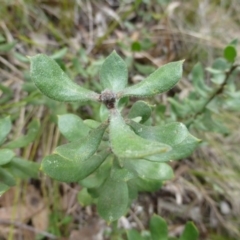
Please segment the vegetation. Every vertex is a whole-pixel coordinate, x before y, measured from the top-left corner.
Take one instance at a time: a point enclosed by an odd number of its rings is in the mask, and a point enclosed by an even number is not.
[[[106,1],[101,5],[95,1],[23,1],[2,1],[0,12],[0,161],[0,236],[4,239],[54,239],[58,238],[77,239],[91,239],[98,234],[103,239],[190,239],[240,239],[239,220],[239,168],[239,82],[238,45],[236,41],[239,18],[236,4],[225,1],[213,1],[204,5],[196,0],[190,3],[179,3],[168,1]],[[221,32],[215,20],[224,15],[225,19],[221,24]]]

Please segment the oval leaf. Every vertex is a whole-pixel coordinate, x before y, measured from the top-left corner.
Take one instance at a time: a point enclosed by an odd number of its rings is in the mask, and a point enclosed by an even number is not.
[[[165,220],[159,216],[155,215],[152,216],[150,220],[150,228],[152,240],[168,240],[168,229],[167,224]]]
[[[197,240],[199,235],[198,231],[194,224],[192,222],[188,222],[185,227],[183,232],[179,240]]]
[[[84,101],[93,100],[97,101],[99,97],[99,94],[86,89],[72,82],[66,74],[54,60],[47,56],[42,54],[39,54],[30,58],[31,64],[31,69],[30,71],[31,77],[35,84],[41,92],[50,98],[59,101],[64,101],[68,102],[75,101]]]
[[[230,62],[234,62],[237,55],[237,52],[235,47],[231,45],[228,45],[224,50],[224,58]]]
[[[9,116],[8,116],[4,118],[1,118],[0,121],[0,144],[4,142],[6,137],[9,133],[11,131],[11,127],[12,127],[11,121]]]
[[[145,159],[153,161],[158,161],[163,162],[171,160],[178,160],[189,156],[199,144],[201,141],[190,134],[187,129],[183,124],[179,123],[170,123],[163,126],[159,126],[153,127],[147,126],[130,121],[130,125],[135,133],[142,137],[147,139],[161,142],[169,145],[173,148],[169,151],[161,154],[149,156]],[[166,126],[166,132],[164,129]]]
[[[51,177],[57,180],[65,182],[76,182],[86,177],[98,168],[101,164],[106,158],[109,154],[109,152],[105,151],[96,155],[92,156],[96,151],[100,143],[105,130],[107,126],[105,123],[98,128],[91,131],[89,135],[80,141],[76,141],[56,148],[53,155],[48,156],[43,159],[42,166],[42,170]]]
[[[131,160],[129,159],[124,161],[124,165],[125,167],[133,172],[136,172],[139,177],[143,179],[145,178],[158,180],[162,181],[172,179],[174,175],[173,172],[172,168],[167,164],[163,163],[153,162],[145,160]]]
[[[11,160],[14,156],[15,154],[12,150],[8,149],[0,149],[0,165],[2,165],[6,164],[11,161]]]
[[[129,124],[135,133],[144,138],[167,144],[171,146],[172,146],[176,145],[180,143],[186,138],[189,133],[188,129],[187,128],[184,124],[176,122],[169,123],[162,126],[148,126],[137,123],[131,120]]]
[[[127,183],[124,181],[117,181],[109,177],[106,181],[101,189],[101,193],[98,200],[98,204],[97,205],[100,216],[108,222],[112,222],[118,219],[126,213],[128,205],[128,190]]]
[[[73,141],[78,140],[88,135],[90,129],[86,126],[81,118],[73,114],[65,114],[63,115],[59,115],[58,118],[58,126],[61,133],[66,137],[68,141]]]
[[[127,84],[128,78],[128,72],[127,67],[125,63],[121,57],[114,51],[106,58],[100,70],[100,81],[103,88],[104,89],[109,89],[114,91],[115,92],[120,91],[118,90],[123,90]]]
[[[153,96],[157,94],[162,93],[169,90],[179,81],[182,76],[182,69],[183,61],[178,61],[176,62],[172,62],[164,65],[151,74],[145,79],[139,83],[124,89],[123,91],[118,93],[119,97],[131,96],[138,97],[146,97]]]
[[[159,143],[155,141],[149,141],[138,136],[125,124],[124,120],[118,111],[115,110],[111,111],[110,126],[110,133],[109,131],[111,147],[115,155],[121,158],[143,158],[150,155],[161,153],[169,151],[171,147],[165,144]]]

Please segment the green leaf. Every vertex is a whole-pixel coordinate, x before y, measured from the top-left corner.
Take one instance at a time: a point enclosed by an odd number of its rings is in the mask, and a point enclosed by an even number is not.
[[[37,163],[31,161],[16,157],[15,156],[7,166],[6,166],[9,170],[14,176],[19,176],[17,177],[22,178],[22,174],[21,173],[27,177],[27,178],[31,177],[32,178],[38,178],[39,166],[41,166]]]
[[[197,240],[199,236],[199,234],[197,229],[193,223],[192,222],[188,222],[185,227],[183,232],[179,240]]]
[[[8,186],[14,186],[16,183],[14,177],[5,169],[0,167],[0,182],[2,182],[2,183],[7,185]]]
[[[109,177],[104,184],[101,189],[101,193],[99,197],[97,206],[100,216],[108,222],[112,222],[118,219],[126,213],[128,206],[128,190],[127,183],[124,181],[119,180],[117,181]]]
[[[168,123],[162,126],[148,126],[137,123],[133,121],[130,121],[129,124],[134,131],[135,133],[144,138],[164,143],[169,145],[172,146],[176,145],[180,143],[186,138],[189,133],[188,130],[184,124],[177,122]]]
[[[144,240],[144,239],[137,230],[133,229],[129,230],[127,232],[127,239],[130,240]]]
[[[145,79],[139,83],[124,89],[124,90],[118,93],[119,97],[131,96],[138,97],[147,97],[154,96],[154,95],[162,93],[169,90],[181,79],[182,75],[182,69],[183,61],[179,61],[177,62],[172,62],[164,65],[160,68],[158,69],[150,75]]]
[[[89,191],[85,188],[84,188],[80,190],[77,197],[78,201],[80,204],[80,205],[84,207],[87,206],[91,205],[94,201],[94,200],[88,192]]]
[[[237,55],[237,53],[236,48],[232,45],[228,45],[224,50],[224,58],[227,60],[232,63],[233,62],[234,62]]]
[[[189,156],[199,144],[200,140],[191,135],[183,124],[179,123],[170,123],[163,126],[154,126],[156,127],[142,125],[132,121],[129,123],[135,133],[142,137],[147,139],[161,142],[169,145],[173,148],[169,151],[161,154],[157,154],[153,156],[148,156],[146,159],[153,161],[158,161],[163,162],[171,160],[176,160],[184,158]]]
[[[111,111],[110,126],[110,133],[109,131],[111,147],[114,154],[120,158],[143,158],[147,156],[159,153],[167,152],[171,149],[168,145],[156,142],[157,141],[150,141],[142,138],[137,135],[127,126],[119,112],[115,110]]]
[[[55,149],[54,154],[48,156],[43,159],[42,166],[42,170],[51,177],[59,181],[68,182],[76,182],[86,177],[99,167],[109,154],[108,150],[95,155],[93,155],[96,151],[102,139],[102,137],[107,126],[106,124],[103,124],[99,127],[91,131],[88,136],[83,139],[76,141],[60,146]]]
[[[152,240],[168,240],[168,229],[167,224],[165,220],[159,216],[155,215],[153,215],[150,220],[150,228]]]
[[[137,175],[143,179],[145,178],[149,179],[153,179],[162,181],[172,179],[174,175],[173,172],[172,168],[167,164],[165,163],[153,162],[145,160],[137,159],[139,160],[132,160],[128,159],[123,161],[124,167],[125,167],[133,172],[135,172]]]
[[[35,119],[31,121],[31,123],[27,126],[28,130],[26,135],[21,136],[17,139],[7,143],[7,144],[4,145],[4,147],[12,149],[16,148],[20,148],[28,146],[27,145],[35,140],[38,134],[40,128],[40,124],[38,120]]]
[[[134,103],[129,112],[128,117],[128,118],[133,119],[137,117],[141,117],[141,119],[140,123],[144,123],[148,120],[151,115],[152,110],[148,103],[147,103],[143,101],[138,101]]]
[[[87,177],[79,181],[79,183],[80,185],[89,189],[94,188],[99,188],[104,182],[108,177],[110,175],[112,164],[113,155],[109,155],[108,157],[101,165],[96,171]]]
[[[10,117],[8,116],[4,118],[1,118],[0,121],[0,144],[2,144],[5,140],[6,136],[8,135],[11,130],[12,125],[11,122]]]
[[[125,63],[121,57],[114,51],[106,58],[100,70],[100,82],[104,90],[105,89],[109,89],[114,91],[115,92],[121,91],[122,90],[126,87],[128,79],[128,72],[127,67]]]
[[[162,181],[151,179],[143,178],[145,179],[143,179],[139,177],[138,178],[132,179],[129,181],[128,182],[129,187],[130,185],[130,189],[137,189],[138,192],[152,192],[156,191],[161,188],[162,184]]]
[[[30,71],[32,79],[40,91],[48,97],[58,101],[64,101],[68,102],[75,101],[86,101],[91,100],[98,101],[99,94],[86,89],[72,82],[66,74],[54,60],[47,56],[42,54],[39,54],[30,58],[31,64],[31,69]]]
[[[73,114],[66,114],[62,115],[59,115],[58,118],[58,126],[61,133],[66,137],[68,141],[73,141],[78,140],[88,135],[90,129],[86,126],[81,118]]]
[[[11,160],[14,156],[15,154],[12,150],[8,149],[0,149],[0,165],[2,165],[6,164],[11,161]]]

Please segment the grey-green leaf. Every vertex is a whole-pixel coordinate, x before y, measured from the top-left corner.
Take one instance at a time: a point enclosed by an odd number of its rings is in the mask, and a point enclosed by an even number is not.
[[[31,77],[35,84],[41,92],[50,98],[59,101],[71,102],[72,101],[86,101],[91,100],[98,101],[99,94],[84,88],[71,81],[64,71],[60,67],[54,60],[47,56],[43,54],[39,54],[30,58],[31,65],[31,69],[30,71]]]
[[[174,122],[168,123],[162,126],[147,126],[137,123],[133,121],[130,121],[129,124],[134,131],[135,133],[144,138],[149,139],[167,144],[171,146],[173,146],[178,144],[182,142],[187,136],[189,134],[188,130],[184,124],[178,122]]]
[[[106,181],[101,189],[101,193],[98,200],[98,204],[97,205],[100,216],[108,222],[112,222],[118,219],[126,213],[128,205],[128,190],[127,183],[124,181],[117,181],[109,177]]]
[[[0,165],[2,165],[6,164],[11,161],[11,160],[14,156],[15,154],[12,150],[8,149],[0,149]]]
[[[175,62],[172,62],[164,65],[151,74],[145,79],[139,83],[124,89],[123,91],[119,91],[118,96],[121,97],[129,96],[140,97],[147,97],[154,96],[154,95],[162,93],[169,90],[181,79],[182,75],[182,69],[183,61],[179,61]]]
[[[90,129],[88,126],[86,126],[81,118],[73,114],[66,114],[62,115],[59,115],[58,118],[58,126],[61,133],[66,137],[68,141],[73,141],[78,140],[84,137],[89,133]]]
[[[172,168],[167,164],[165,163],[153,162],[145,160],[138,159],[140,160],[134,160],[128,159],[123,161],[124,167],[125,167],[133,172],[137,173],[138,176],[143,179],[145,178],[159,180],[161,181],[168,180],[172,179],[174,175],[173,172]]]
[[[8,135],[11,130],[12,125],[11,122],[10,117],[8,116],[4,118],[1,118],[0,121],[0,144],[2,144],[5,140],[6,136]]]
[[[152,240],[168,240],[168,229],[167,224],[165,220],[159,216],[155,215],[153,215],[150,220],[150,228]]]
[[[192,222],[188,222],[185,227],[183,232],[179,240],[197,240],[199,235],[198,231],[194,224]]]
[[[103,88],[104,89],[109,89],[114,91],[115,92],[122,90],[126,87],[128,79],[128,72],[127,67],[125,63],[121,57],[114,51],[106,58],[100,70],[100,81]]]
[[[146,102],[142,101],[138,101],[134,103],[129,112],[128,117],[128,118],[133,119],[137,117],[141,117],[140,123],[144,123],[148,120],[151,115],[152,110],[151,109],[150,105]]]
[[[167,152],[146,157],[144,158],[153,161],[158,161],[163,162],[171,160],[176,160],[181,159],[190,155],[199,144],[201,141],[190,134],[187,129],[183,124],[179,123],[170,123],[163,126],[159,126],[153,127],[140,124],[131,121],[130,124],[135,133],[142,137],[147,139],[161,142],[169,145],[173,148]]]
[[[54,152],[55,153],[65,158],[75,161],[83,161],[87,159],[95,153],[102,139],[104,133],[107,127],[107,126],[106,122],[97,128],[92,130],[86,138],[79,140],[66,144],[60,146],[55,149]]]
[[[86,177],[98,168],[107,157],[110,153],[108,151],[104,151],[95,155],[93,155],[96,151],[100,143],[105,130],[107,126],[105,123],[96,129],[92,130],[88,136],[83,139],[79,141],[75,141],[56,148],[53,154],[44,158],[42,164],[42,170],[51,177],[57,180],[65,182],[76,182]]]
[[[150,141],[142,138],[135,134],[126,124],[120,113],[116,110],[112,110],[111,114],[110,123],[110,129],[109,131],[111,147],[114,154],[120,158],[143,158],[150,155],[166,152],[172,149],[171,147],[165,144],[160,143],[155,141]]]

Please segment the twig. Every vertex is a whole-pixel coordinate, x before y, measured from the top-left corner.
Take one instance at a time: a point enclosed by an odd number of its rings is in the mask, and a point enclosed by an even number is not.
[[[233,65],[226,73],[226,74],[225,78],[223,82],[220,86],[220,87],[215,90],[209,97],[198,111],[197,111],[186,125],[189,128],[197,117],[202,114],[205,109],[207,106],[215,97],[223,92],[224,88],[227,83],[229,79],[229,78],[234,71],[235,69],[239,67],[239,65]]]

